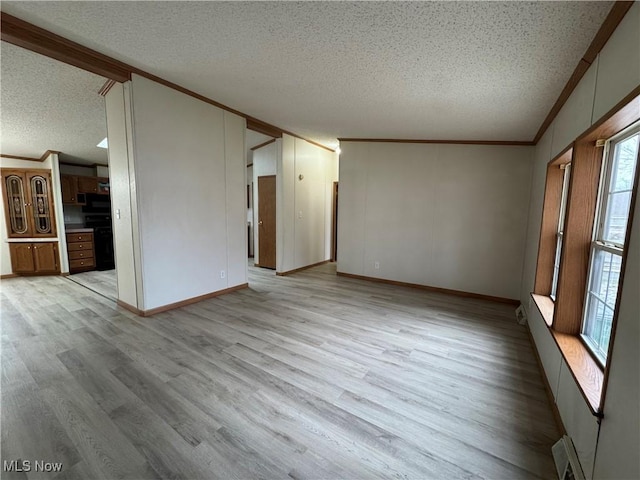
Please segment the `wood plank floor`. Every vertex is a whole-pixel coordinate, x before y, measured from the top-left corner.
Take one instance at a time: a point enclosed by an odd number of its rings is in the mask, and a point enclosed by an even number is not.
[[[272,272],[250,267],[250,288],[149,318],[136,317],[104,297],[61,277],[17,278],[2,281],[2,429],[1,460],[34,460],[64,463],[58,479],[86,478],[321,479],[396,478],[400,479],[555,478],[550,447],[559,437],[525,328],[516,324],[511,306],[338,277],[332,263],[287,277],[275,277]],[[2,478],[54,478],[52,473],[2,474]]]
[[[112,270],[99,271],[97,270],[73,274],[66,278],[90,289],[103,296],[115,301],[117,298],[117,293],[116,272],[113,268]]]

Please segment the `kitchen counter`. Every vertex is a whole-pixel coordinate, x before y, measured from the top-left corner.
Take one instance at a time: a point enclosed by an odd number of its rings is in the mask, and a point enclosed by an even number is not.
[[[93,233],[93,228],[65,228],[65,232],[68,233]]]

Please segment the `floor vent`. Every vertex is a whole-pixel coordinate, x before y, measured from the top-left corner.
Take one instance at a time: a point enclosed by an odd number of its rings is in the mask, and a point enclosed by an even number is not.
[[[559,480],[584,480],[585,478],[582,470],[572,441],[570,437],[565,434],[558,442],[553,445],[552,452],[558,475]]]
[[[516,319],[519,324],[522,325],[526,324],[527,320],[527,316],[526,311],[523,305],[521,303],[518,308],[516,310]]]

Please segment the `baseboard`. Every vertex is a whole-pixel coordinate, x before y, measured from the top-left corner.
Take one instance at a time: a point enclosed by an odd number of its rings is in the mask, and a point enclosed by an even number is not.
[[[37,277],[52,276],[56,276],[65,275],[58,272],[52,272],[48,273],[14,273],[2,275],[1,274],[0,279],[6,279],[20,277]]]
[[[446,294],[469,298],[479,299],[508,304],[516,306],[520,304],[519,300],[474,293],[424,285],[379,278],[340,272],[337,272],[337,275],[356,279],[388,284],[393,285],[420,289],[433,292]]]
[[[202,295],[151,309],[147,310],[141,310],[126,303],[119,300],[117,302],[118,305],[140,316],[147,317],[163,312],[175,309],[195,303],[212,298],[246,288],[248,287],[248,282],[240,285]]]
[[[118,306],[119,306],[135,314],[140,316],[144,316],[144,312],[141,310],[127,303],[120,300],[117,300],[116,302]]]
[[[325,264],[330,262],[330,260],[323,260],[325,261],[318,262],[314,264],[309,265],[295,269],[284,272],[276,272],[277,277],[278,276],[285,276],[293,274],[302,271],[318,266]]]
[[[59,274],[61,275],[59,276],[63,276],[65,277],[70,275],[70,272],[63,272]]]
[[[555,401],[554,395],[545,373],[543,365],[528,324],[527,322],[527,333],[539,370],[541,376],[543,380],[543,382],[552,411],[556,425],[559,430],[561,435],[565,435],[567,433],[565,428],[559,411]]]

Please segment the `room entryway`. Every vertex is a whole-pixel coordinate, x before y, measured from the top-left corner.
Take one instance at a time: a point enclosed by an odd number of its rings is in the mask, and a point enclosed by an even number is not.
[[[276,175],[258,177],[258,225],[259,247],[259,266],[265,268],[276,269]]]

